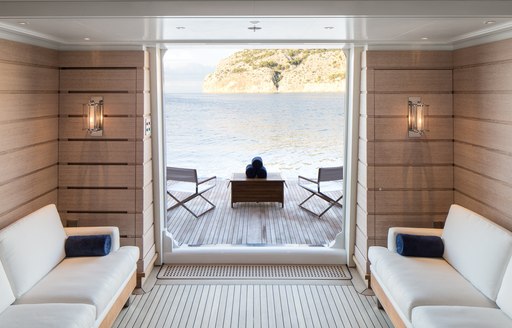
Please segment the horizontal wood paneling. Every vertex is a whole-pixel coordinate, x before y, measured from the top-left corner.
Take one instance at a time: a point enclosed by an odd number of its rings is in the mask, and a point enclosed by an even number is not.
[[[379,142],[374,145],[375,149],[375,160],[373,164],[393,164],[400,165],[423,164],[453,164],[453,141],[445,141],[425,142],[417,140],[410,140],[412,141],[396,142]]]
[[[408,138],[408,120],[407,115],[403,117],[379,118],[375,118],[375,131],[374,135],[376,140],[403,140]],[[445,117],[441,118],[433,117],[428,117],[428,130],[425,132],[424,139],[434,140],[436,139],[447,140],[453,138],[453,121],[452,117]]]
[[[136,235],[135,222],[135,214],[132,213],[128,214],[102,213],[76,213],[60,212],[61,217],[66,224],[66,220],[77,220],[78,226],[118,226],[121,236],[132,236]]]
[[[3,227],[48,204],[57,202],[57,165],[58,147],[57,143],[58,131],[58,94],[59,74],[57,66],[57,51],[0,39],[0,167],[2,168],[0,180],[0,227]]]
[[[437,69],[441,68],[451,70],[453,63],[453,56],[451,51],[369,51],[366,57],[366,66],[376,69],[382,68],[387,69],[408,69],[412,68],[419,69]]]
[[[144,235],[153,224],[154,208],[153,206],[149,206],[143,213],[138,213],[136,214],[135,223],[135,234],[140,236]]]
[[[414,92],[420,92],[424,91],[433,92],[441,92],[452,93],[452,70],[375,70],[375,92],[391,92],[395,93]]]
[[[135,190],[115,189],[59,189],[59,210],[64,211],[101,212],[118,212],[135,213]]]
[[[454,149],[454,163],[458,166],[474,172],[479,172],[486,176],[512,185],[512,156],[510,155],[483,148],[478,146],[456,142]]]
[[[136,71],[133,69],[89,69],[85,70],[79,69],[67,69],[60,72],[60,88],[61,92],[72,91],[77,91],[81,92],[86,91],[104,91],[135,92],[136,88]]]
[[[2,106],[0,118],[0,123],[4,123],[17,120],[23,120],[46,117],[55,117],[59,114],[58,109],[58,97],[57,93],[51,94],[7,94],[1,94],[2,102]]]
[[[434,190],[424,191],[407,190],[405,191],[376,191],[376,205],[375,214],[377,215],[381,214],[398,213],[404,214],[407,213],[447,213],[450,206],[453,202],[453,190],[448,190],[438,191]]]
[[[436,222],[444,222],[448,213],[448,209],[446,209],[446,212],[442,212],[442,214],[393,214],[389,215],[381,214],[375,216],[375,238],[380,239],[386,239],[388,235],[389,228],[394,227],[415,227],[432,228],[435,221]]]
[[[58,136],[58,118],[38,118],[36,119],[21,121],[17,121],[4,125],[0,129],[0,140],[3,140],[0,144],[0,152],[8,151],[23,147],[27,147],[37,143],[42,143],[57,140]]]
[[[459,117],[474,118],[484,120],[488,120],[508,122],[512,122],[512,106],[510,105],[512,102],[512,94],[507,94],[494,93],[490,94],[454,94],[454,113],[455,117]]]
[[[26,91],[45,91],[51,93],[57,93],[54,91],[58,90],[59,82],[59,75],[58,70],[51,68],[33,66],[21,65],[14,63],[6,63],[0,62],[0,72],[3,72],[0,76],[0,91],[22,92],[26,93]]]
[[[135,177],[136,167],[132,165],[59,165],[59,187],[99,187],[118,188],[122,187],[127,188],[135,188]]]
[[[108,139],[134,139],[136,134],[135,123],[135,118],[104,117],[104,125],[103,138]],[[84,127],[83,117],[65,117],[60,119],[60,129],[59,134],[61,139],[97,139],[97,137],[91,136]]]
[[[0,214],[0,229],[33,212],[49,204],[56,204],[58,199],[58,193],[56,189],[55,189],[46,193],[42,194],[36,198],[28,201],[7,211]]]
[[[477,199],[484,204],[491,206],[504,213],[512,213],[512,185],[503,183],[503,182],[486,177],[478,173],[475,173],[459,167],[455,167],[454,171],[455,185],[456,190],[461,193]]]
[[[103,93],[102,91],[101,95],[104,100],[104,113],[106,117],[111,116],[132,116],[136,115],[136,102],[137,94],[119,94]],[[60,115],[64,116],[73,115],[83,115],[83,110],[82,105],[88,103],[91,97],[98,96],[96,93],[88,93],[84,94],[80,93],[62,93],[59,98],[60,102]]]
[[[46,143],[38,144],[17,150],[0,154],[0,163],[2,163],[2,173],[0,177],[0,186],[6,182],[11,181],[39,170],[56,164],[58,156],[58,143],[56,140]]]
[[[510,104],[512,97],[512,38],[483,45],[456,50],[454,54],[454,92],[454,110],[455,116],[454,127],[454,171],[455,202],[489,218],[512,231],[512,165],[512,110]]]
[[[135,164],[135,142],[131,141],[100,141],[96,140],[92,141],[66,141],[64,140],[59,142],[59,163],[122,163]]]
[[[384,166],[379,166],[375,167],[375,188],[391,189],[396,188],[421,189],[453,189],[453,168],[450,164],[445,166],[392,166],[388,167]]]
[[[506,124],[476,120],[459,118],[455,120],[454,135],[454,140],[472,144],[488,148],[507,152],[512,154],[512,143],[509,141],[512,140],[512,124]]]
[[[59,62],[61,67],[77,67],[75,68],[88,67],[94,68],[103,67],[144,67],[145,63],[145,54],[141,51],[59,51]]]
[[[416,93],[412,94],[405,93],[403,94],[375,94],[375,107],[376,115],[383,116],[408,116],[408,99],[410,96],[421,97],[422,101],[429,106],[429,116],[451,116],[453,111],[452,108],[452,99],[453,95],[451,93],[437,94]]]
[[[5,211],[11,210],[43,195],[57,188],[57,165],[52,166],[21,177],[0,186],[0,208],[7,210]]]

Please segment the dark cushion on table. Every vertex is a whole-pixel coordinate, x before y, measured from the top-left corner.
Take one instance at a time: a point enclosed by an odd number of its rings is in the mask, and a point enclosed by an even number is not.
[[[425,257],[442,257],[444,252],[444,244],[442,238],[438,236],[425,236],[419,235],[401,234],[397,234],[396,241],[397,253],[404,256]]]
[[[257,156],[258,157],[254,157],[251,162],[252,166],[257,170],[263,167],[263,162],[261,157]]]
[[[78,236],[69,236],[66,240],[65,245],[65,249],[66,257],[74,257],[97,256],[104,256],[110,253],[111,246],[111,235],[80,235]]]
[[[256,173],[258,178],[267,178],[267,171],[265,167],[263,166],[259,169],[258,169]]]
[[[246,166],[246,177],[249,178],[255,178],[256,176],[256,169],[253,167],[254,166],[250,164]]]

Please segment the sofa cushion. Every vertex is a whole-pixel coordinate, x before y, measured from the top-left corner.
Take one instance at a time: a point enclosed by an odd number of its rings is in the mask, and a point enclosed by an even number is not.
[[[8,279],[4,270],[1,261],[0,263],[0,313],[3,311],[11,304],[15,301],[15,298],[13,293]]]
[[[0,314],[0,327],[5,328],[88,328],[94,327],[96,315],[94,306],[83,304],[29,304],[25,305],[13,305]]]
[[[56,303],[82,303],[94,305],[96,309],[96,316],[101,315],[109,303],[134,271],[138,257],[138,247],[126,246],[104,257],[88,257],[66,258],[45,277],[30,290],[15,301],[16,304]]]
[[[495,308],[496,304],[483,295],[442,258],[429,258],[405,257],[390,251],[383,252],[381,247],[371,247],[369,257],[373,259],[371,267],[372,272],[379,283],[401,311],[410,321],[412,309],[418,306],[433,305],[456,305],[486,307]]]
[[[506,272],[503,279],[502,284],[498,293],[497,300],[497,304],[508,316],[512,318],[512,258],[509,262]]]
[[[28,215],[5,228],[0,231],[0,260],[3,264],[14,294],[17,299],[31,288],[52,269],[65,257],[64,246],[66,235],[56,208],[53,204],[44,207]]]
[[[457,205],[451,205],[442,236],[445,248],[444,257],[449,263],[486,296],[495,301],[509,259],[512,253],[512,233],[481,216],[476,213]]]
[[[412,313],[412,323],[415,328],[480,328],[484,327],[503,328],[512,327],[512,320],[499,309],[473,307],[455,306],[422,306],[414,309]]]

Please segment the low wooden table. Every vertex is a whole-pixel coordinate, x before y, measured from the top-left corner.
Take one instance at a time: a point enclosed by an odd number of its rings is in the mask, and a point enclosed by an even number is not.
[[[267,178],[264,179],[260,178],[247,178],[244,173],[234,173],[232,179],[230,180],[231,186],[231,208],[233,204],[239,202],[280,202],[284,208],[284,181],[279,173],[268,173]]]

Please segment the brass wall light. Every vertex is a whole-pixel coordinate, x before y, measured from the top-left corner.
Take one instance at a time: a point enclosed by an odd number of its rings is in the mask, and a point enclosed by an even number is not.
[[[428,131],[427,125],[428,109],[429,105],[422,104],[420,97],[408,97],[408,137],[420,137],[425,134],[426,131]]]
[[[103,97],[91,97],[88,103],[83,105],[84,129],[86,129],[91,136],[102,136],[104,127],[104,112]]]

